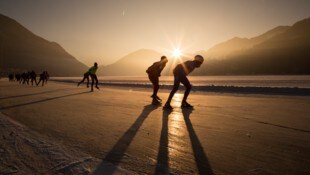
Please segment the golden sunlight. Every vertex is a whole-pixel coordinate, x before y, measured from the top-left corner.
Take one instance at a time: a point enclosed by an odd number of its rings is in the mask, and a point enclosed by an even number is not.
[[[182,54],[181,50],[177,48],[173,50],[173,57],[176,58],[180,58],[180,57]]]
[[[181,105],[182,97],[183,99],[183,94],[177,93],[176,93],[173,98],[173,100],[172,105],[175,106],[180,106]]]

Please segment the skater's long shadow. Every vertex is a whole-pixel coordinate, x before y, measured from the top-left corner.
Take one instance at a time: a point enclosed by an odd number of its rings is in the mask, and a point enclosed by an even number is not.
[[[158,106],[151,105],[147,105],[146,107],[145,105],[143,110],[136,120],[117,142],[110,151],[105,157],[102,162],[96,169],[93,173],[93,175],[110,174],[114,174],[114,172],[118,169],[116,169],[122,158],[125,152],[129,146],[136,134],[139,129],[145,120],[151,112],[158,108]],[[108,161],[109,162],[113,163],[114,167],[107,167],[107,166]]]
[[[90,91],[86,91],[88,92],[83,92],[72,94],[65,95],[61,96],[54,97],[40,100],[30,102],[18,104],[10,106],[2,107],[0,109],[1,110],[9,109],[23,106],[30,105],[43,102],[54,100],[67,97],[73,96],[80,95],[88,93],[90,93]]]
[[[192,110],[190,109],[182,109],[182,113],[185,121],[190,138],[195,159],[199,174],[210,175],[214,174],[210,165],[208,159],[200,142],[198,136],[197,136],[193,127],[190,120],[190,115],[192,112]]]
[[[36,93],[32,93],[19,95],[12,96],[0,97],[0,100],[8,99],[12,98],[25,97],[35,95],[37,95],[49,93],[60,91],[72,90],[73,89],[64,88],[63,89],[59,89],[47,91],[40,92]]]
[[[200,175],[201,174],[206,175],[210,175],[214,174],[208,160],[206,155],[197,135],[196,134],[194,129],[189,118],[192,111],[191,109],[182,109],[182,112],[184,119],[190,138],[192,148],[194,155],[195,161]],[[160,142],[159,151],[157,157],[157,163],[156,168],[154,173],[155,175],[162,174],[170,174],[169,169],[169,152],[168,148],[169,140],[168,136],[169,130],[168,126],[169,116],[172,111],[171,110],[167,111],[164,110],[163,113],[162,125],[162,129],[160,138]]]
[[[168,156],[169,155],[168,148],[168,117],[172,111],[173,110],[163,110],[162,127],[160,139],[159,151],[157,157],[157,163],[156,168],[154,174],[169,174],[168,169],[169,171],[169,167]]]

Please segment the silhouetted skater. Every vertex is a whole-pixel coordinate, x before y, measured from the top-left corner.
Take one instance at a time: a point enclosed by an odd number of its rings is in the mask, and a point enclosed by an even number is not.
[[[36,78],[37,76],[35,72],[33,71],[31,71],[29,76],[30,76],[32,86],[34,81],[36,86],[37,83]]]
[[[181,82],[186,88],[183,98],[181,107],[183,108],[185,107],[192,108],[193,106],[188,103],[186,101],[191,89],[191,85],[188,79],[187,80],[187,75],[193,71],[196,68],[200,67],[204,60],[204,58],[200,55],[196,55],[193,61],[187,61],[183,63],[177,65],[173,71],[174,77],[174,85],[172,90],[164,107],[164,109],[172,109],[171,105],[170,104],[173,97],[178,89]]]
[[[10,74],[8,75],[9,81],[14,81],[14,74]]]
[[[77,86],[78,86],[86,80],[87,80],[87,88],[89,88],[89,77],[90,75],[88,70],[85,74],[84,72],[83,79],[79,82],[78,82]]]
[[[96,73],[96,72],[98,68],[98,65],[95,61],[93,68],[92,66],[89,70],[89,72],[92,82],[91,87],[91,91],[93,91],[94,82],[96,82],[95,86],[98,90],[99,89],[98,84],[98,79]]]
[[[44,86],[44,84],[47,80],[48,76],[47,71],[43,71],[40,75],[40,78],[37,84],[37,87],[39,85],[42,80],[42,86]]]
[[[47,80],[48,81],[50,76],[49,75],[47,71],[45,71],[45,84],[47,84]]]
[[[158,103],[159,105],[161,100],[157,95],[159,88],[159,78],[161,74],[162,71],[166,65],[167,61],[168,63],[168,58],[167,60],[166,56],[162,56],[160,61],[153,63],[146,71],[148,74],[149,80],[152,82],[153,86],[153,94],[151,96],[153,99],[152,104],[157,105]]]
[[[30,73],[29,72],[25,72],[21,75],[22,79],[22,83],[25,84],[25,83],[29,84],[29,79]]]
[[[17,82],[19,82],[21,78],[21,75],[19,74],[15,74],[15,78]]]

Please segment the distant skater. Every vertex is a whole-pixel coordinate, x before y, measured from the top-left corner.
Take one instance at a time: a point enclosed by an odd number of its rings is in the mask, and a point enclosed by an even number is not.
[[[24,74],[23,72],[21,76],[22,78],[22,84],[26,84],[25,83],[29,84],[29,72],[24,72]]]
[[[21,75],[19,74],[15,74],[15,78],[17,82],[19,82],[21,78]]]
[[[170,104],[173,97],[178,89],[181,82],[186,88],[183,98],[181,107],[184,108],[193,108],[193,106],[188,103],[186,101],[191,89],[191,85],[188,79],[187,80],[187,75],[193,71],[196,68],[200,67],[204,60],[204,58],[200,55],[196,55],[194,59],[194,60],[185,62],[177,65],[173,71],[174,77],[174,85],[172,90],[164,107],[164,109],[173,109]]]
[[[35,72],[33,71],[31,71],[30,74],[31,84],[33,85],[34,82],[36,86],[37,83],[36,78],[37,76]]]
[[[98,84],[98,79],[96,73],[96,72],[98,68],[98,65],[95,61],[93,68],[92,66],[89,70],[89,72],[92,82],[91,87],[91,91],[93,91],[94,82],[95,82],[95,86],[98,90],[99,89]]]
[[[159,78],[161,75],[161,73],[165,66],[168,61],[169,60],[165,57],[167,56],[162,56],[160,61],[153,63],[146,71],[148,75],[150,81],[152,82],[153,86],[153,94],[151,96],[153,99],[152,104],[156,105],[160,104],[161,99],[157,96],[157,95],[159,88]]]
[[[78,86],[86,80],[87,80],[87,85],[86,83],[88,89],[89,87],[89,77],[90,75],[88,70],[85,74],[84,72],[83,79],[79,82],[78,82],[77,86]]]
[[[14,81],[14,74],[10,74],[8,75],[9,81]]]
[[[46,76],[48,76],[47,71],[43,71],[40,75],[40,78],[37,84],[37,87],[39,85],[42,80],[42,86],[44,86],[44,84],[47,80],[48,77]]]
[[[47,84],[47,80],[48,81],[50,76],[49,75],[47,71],[45,71],[45,84]]]

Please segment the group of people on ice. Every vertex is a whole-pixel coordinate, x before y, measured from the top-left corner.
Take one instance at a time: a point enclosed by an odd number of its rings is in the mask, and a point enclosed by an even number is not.
[[[181,82],[185,87],[186,89],[184,93],[183,99],[181,105],[182,108],[193,108],[193,106],[187,102],[187,98],[190,92],[192,86],[191,85],[187,77],[187,75],[191,73],[194,69],[200,67],[205,59],[200,55],[196,55],[193,60],[187,61],[176,66],[173,71],[174,78],[174,82],[172,91],[171,91],[167,100],[164,106],[164,109],[168,109],[169,110],[173,109],[171,105],[170,104],[172,99],[174,95],[177,91]],[[161,100],[157,95],[159,88],[159,78],[163,69],[168,61],[169,60],[165,57],[167,56],[162,56],[160,61],[153,63],[146,71],[151,82],[152,82],[153,86],[153,94],[151,95],[152,99],[153,97],[152,104],[156,105],[161,104]]]
[[[48,83],[47,82],[49,79],[49,75],[47,71],[43,71],[39,76],[39,81],[37,81],[37,75],[34,70],[30,72],[25,72],[21,74],[9,74],[9,81],[16,81],[20,83],[21,84],[28,84],[28,86],[31,82],[31,85],[36,85],[38,86],[42,81],[42,86],[45,86],[43,85]]]
[[[187,75],[191,73],[194,69],[200,67],[204,61],[204,58],[200,55],[196,55],[193,60],[187,61],[176,66],[173,71],[174,79],[174,83],[173,88],[164,106],[164,109],[169,109],[169,110],[173,109],[170,104],[172,99],[174,95],[177,91],[181,82],[185,87],[186,89],[184,93],[183,99],[181,105],[182,108],[193,108],[193,106],[187,102],[187,98],[189,94],[192,87],[187,77]],[[157,95],[159,88],[159,78],[163,69],[164,69],[168,61],[167,56],[162,56],[160,61],[153,63],[146,71],[148,75],[149,80],[152,82],[153,86],[152,103],[154,105],[160,105],[162,101]],[[90,76],[92,81],[91,86],[91,91],[93,91],[94,84],[97,89],[99,89],[98,84],[98,80],[96,74],[98,68],[98,64],[94,62],[94,66],[89,69],[84,75],[82,80],[77,84],[78,86],[86,80],[87,80],[87,89],[89,86],[89,78]]]

